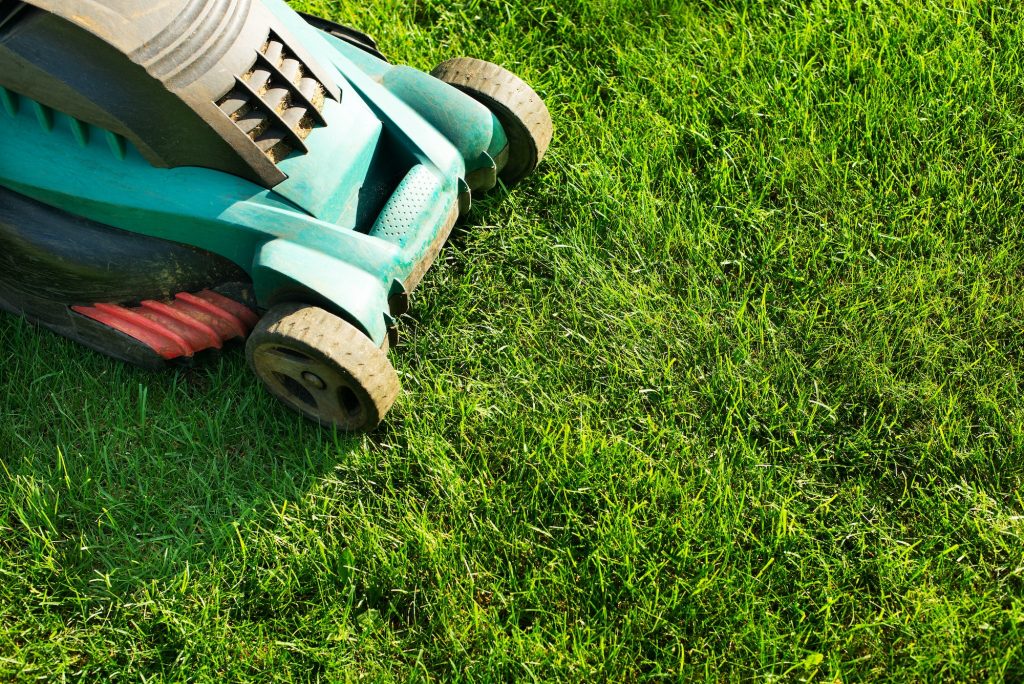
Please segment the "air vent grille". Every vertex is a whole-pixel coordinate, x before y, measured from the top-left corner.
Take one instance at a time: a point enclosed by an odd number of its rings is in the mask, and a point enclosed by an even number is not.
[[[275,33],[271,33],[248,72],[237,78],[235,87],[216,102],[218,107],[276,164],[295,151],[306,153],[308,149],[304,142],[313,130],[327,125],[322,112],[329,92],[323,85]]]

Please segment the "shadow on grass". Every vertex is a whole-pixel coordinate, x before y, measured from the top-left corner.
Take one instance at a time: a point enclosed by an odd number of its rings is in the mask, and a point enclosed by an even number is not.
[[[200,572],[219,558],[245,552],[244,530],[251,524],[273,528],[275,512],[306,496],[320,478],[358,449],[365,439],[325,431],[286,410],[259,387],[237,347],[194,368],[153,374],[112,361],[6,314],[0,318],[0,427],[0,562],[27,584],[57,600],[90,603],[92,599],[130,596],[149,582]]]
[[[374,472],[388,442],[404,442],[401,410],[395,411],[375,434],[353,436],[322,429],[286,409],[264,391],[248,369],[241,348],[231,348],[192,367],[152,373],[117,362],[5,313],[0,323],[0,501],[0,564],[15,572],[24,586],[42,590],[59,604],[86,607],[105,600],[122,601],[177,577],[185,586],[189,574],[201,573],[212,565],[229,566],[246,553],[247,532],[263,541],[272,538],[291,504],[308,499],[320,480],[332,476],[343,483],[355,471]],[[473,213],[454,230],[451,241],[459,252],[509,194],[501,187],[476,203]],[[418,323],[432,326],[433,308],[428,305],[403,321],[403,335],[414,335]],[[374,491],[374,483],[362,478],[344,498],[358,501]],[[397,485],[416,489],[415,478],[395,475]],[[440,258],[456,260],[450,247]],[[262,548],[260,563],[273,554]]]

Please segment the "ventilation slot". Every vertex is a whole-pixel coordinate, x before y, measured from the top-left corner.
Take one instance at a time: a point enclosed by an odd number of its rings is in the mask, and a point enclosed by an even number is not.
[[[10,28],[27,7],[25,3],[18,0],[0,0],[0,32]]]
[[[249,71],[236,79],[236,86],[216,103],[219,107],[254,144],[276,164],[295,151],[308,152],[305,140],[315,128],[326,126],[326,121],[322,113],[328,96],[327,90],[275,34],[271,33]]]

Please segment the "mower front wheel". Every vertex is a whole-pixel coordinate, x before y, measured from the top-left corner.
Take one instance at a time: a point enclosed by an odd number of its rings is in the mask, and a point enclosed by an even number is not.
[[[543,101],[530,86],[517,76],[504,68],[486,61],[467,57],[457,57],[444,62],[431,71],[432,76],[462,91],[487,107],[499,121],[508,139],[508,159],[498,175],[506,185],[514,185],[533,171],[542,159],[551,141],[553,128],[551,116]]]
[[[321,424],[347,431],[370,431],[379,424],[398,396],[400,389],[398,377],[385,352],[357,328],[335,315],[315,306],[296,304],[285,304],[274,307],[261,319],[246,343],[246,354],[250,367],[272,394],[290,408]]]

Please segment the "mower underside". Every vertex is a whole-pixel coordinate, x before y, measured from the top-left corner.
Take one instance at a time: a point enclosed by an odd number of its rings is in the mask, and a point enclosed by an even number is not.
[[[189,246],[127,232],[94,223],[0,187],[0,278],[0,308],[10,311],[106,354],[148,368],[159,368],[170,362],[184,362],[207,350],[218,349],[230,341],[243,339],[258,321],[246,272],[221,257]]]

